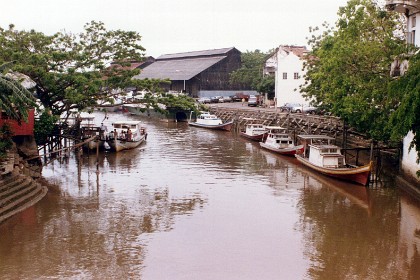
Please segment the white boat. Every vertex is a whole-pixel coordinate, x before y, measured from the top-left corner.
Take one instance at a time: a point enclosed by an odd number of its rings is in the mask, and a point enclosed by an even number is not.
[[[298,137],[304,146],[304,152],[295,155],[298,160],[305,165],[325,175],[348,181],[349,181],[365,185],[369,182],[370,173],[372,169],[372,162],[363,166],[355,166],[347,164],[344,155],[342,155],[340,147],[332,144],[333,139],[335,138],[324,135],[298,135]]]
[[[124,104],[123,106],[123,110],[125,110],[129,112],[130,114],[135,115],[142,115],[146,113],[147,113],[147,108],[145,104],[139,103],[132,103],[128,104]]]
[[[230,131],[233,125],[233,121],[226,122],[224,123],[220,118],[215,115],[208,112],[202,112],[197,118],[195,122],[191,121],[191,116],[190,118],[189,125],[199,127],[211,129],[221,130],[225,130]]]
[[[101,110],[108,112],[113,112],[122,111],[123,101],[121,98],[116,97],[112,97],[109,99],[113,101],[108,101],[101,100],[97,101],[97,105],[96,107]]]
[[[258,123],[250,123],[245,125],[245,130],[240,132],[240,136],[241,136],[254,141],[264,141],[268,134],[268,132],[265,125]]]
[[[137,147],[147,139],[147,135],[145,127],[140,127],[140,121],[117,121],[112,124],[112,131],[109,132],[106,138],[106,141],[110,147],[111,150],[119,152],[119,151],[127,149],[132,149]]]
[[[261,147],[279,154],[292,156],[298,153],[303,151],[303,145],[296,146],[294,140],[290,136],[286,128],[281,127],[277,126],[267,126],[265,127],[268,132],[267,138],[264,142],[260,142]]]

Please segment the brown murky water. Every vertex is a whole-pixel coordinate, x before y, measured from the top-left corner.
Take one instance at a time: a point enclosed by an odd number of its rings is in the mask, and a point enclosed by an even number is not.
[[[40,203],[0,225],[0,279],[7,279],[265,279],[420,279],[420,205],[394,188],[368,189],[320,176],[301,166],[292,158],[281,157],[262,150],[257,145],[228,132],[218,132],[188,127],[185,123],[169,124],[145,120],[149,135],[147,143],[139,149],[117,153],[100,153],[99,174],[96,173],[95,155],[84,155],[79,162],[72,153],[67,162],[56,161],[44,169],[44,177],[58,185]],[[109,122],[123,115],[110,115]]]

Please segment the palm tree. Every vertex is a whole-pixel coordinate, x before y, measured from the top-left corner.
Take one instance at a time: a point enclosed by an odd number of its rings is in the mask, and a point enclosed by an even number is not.
[[[8,62],[0,65],[0,111],[3,111],[11,118],[19,121],[23,119],[27,120],[28,108],[32,108],[37,106],[34,98],[32,94],[17,80],[16,75],[6,74],[6,69],[10,68],[13,62]]]

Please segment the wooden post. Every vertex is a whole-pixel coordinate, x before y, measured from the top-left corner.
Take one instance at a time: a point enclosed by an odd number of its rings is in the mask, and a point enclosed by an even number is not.
[[[373,139],[371,142],[370,156],[369,160],[370,159],[371,162],[373,160],[374,144]],[[370,177],[372,177],[368,180],[371,182],[373,182],[373,177],[372,179],[373,175],[373,173],[372,171]],[[377,170],[377,165],[376,168]]]
[[[359,149],[356,149],[356,163],[355,163],[357,167],[359,164]]]
[[[99,173],[99,139],[96,140],[98,140],[98,144],[96,146],[96,172]],[[95,141],[94,139],[93,141]]]

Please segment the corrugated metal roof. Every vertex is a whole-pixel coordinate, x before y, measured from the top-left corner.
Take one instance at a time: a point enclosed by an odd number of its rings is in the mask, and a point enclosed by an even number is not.
[[[225,55],[235,47],[231,47],[229,48],[216,49],[210,50],[196,51],[180,53],[170,54],[166,54],[159,56],[156,60],[176,59],[183,58],[195,57],[210,56],[218,56]]]
[[[134,79],[169,79],[173,81],[176,80],[188,80],[192,78],[215,64],[225,58],[227,56],[217,56],[215,57],[194,58],[188,59],[184,59],[156,61],[142,70],[140,74],[134,77]]]

